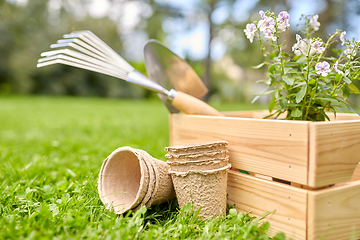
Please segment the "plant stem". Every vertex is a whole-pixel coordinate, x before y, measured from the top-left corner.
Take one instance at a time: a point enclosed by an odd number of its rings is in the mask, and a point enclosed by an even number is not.
[[[304,97],[305,100],[307,95],[308,95],[309,87],[308,83],[309,79],[310,69],[310,65],[312,58],[310,58],[311,45],[310,44],[309,49],[307,55],[307,69],[305,79],[307,87],[305,96]],[[306,101],[303,101],[303,110],[305,107],[305,113],[303,117],[303,120],[307,120],[308,110],[310,106],[311,101],[312,97],[310,92],[309,96],[310,95],[309,105],[307,108],[306,105]]]
[[[264,62],[266,66],[267,70],[268,72],[269,70],[269,65],[267,59],[267,57],[265,51],[265,46],[263,44],[261,37],[261,33],[259,27],[258,30],[259,38],[260,48],[261,50],[264,58]]]

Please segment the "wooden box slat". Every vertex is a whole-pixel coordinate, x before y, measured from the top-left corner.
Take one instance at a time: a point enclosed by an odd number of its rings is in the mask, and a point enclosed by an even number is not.
[[[266,111],[248,111],[244,112],[226,112],[227,117],[222,117],[176,114],[170,114],[170,146],[194,143],[224,140],[229,143],[230,161],[235,168],[257,173],[314,188],[319,188],[340,182],[351,180],[352,173],[360,160],[360,154],[355,153],[360,147],[360,117],[353,114],[337,114],[337,121],[316,123],[303,121],[269,120],[259,119],[267,115]]]
[[[238,118],[226,117],[192,116],[180,114],[174,114],[170,116],[170,146],[194,143],[224,140],[229,143],[228,148],[230,157],[230,161],[233,167],[267,175],[307,185],[308,131],[307,122],[276,121],[259,119]]]
[[[228,180],[228,204],[233,205],[239,211],[246,212],[250,211],[254,216],[261,216],[269,212],[273,212],[265,220],[269,221],[273,233],[280,231],[285,233],[287,237],[298,240],[333,239],[350,239],[354,237],[360,238],[360,181],[347,182],[338,186],[334,186],[322,189],[312,190],[308,190],[276,182],[260,179],[234,170],[230,170]]]
[[[308,239],[360,239],[360,181],[353,181],[339,186],[335,186],[325,189],[308,191],[308,223],[307,225]]]
[[[334,183],[338,183],[350,180],[355,168],[360,161],[360,120],[342,120],[342,121],[310,123],[309,128],[310,133],[309,146],[309,173],[310,171],[308,185],[315,187],[319,186],[320,187]]]
[[[260,216],[275,210],[275,213],[269,215],[266,219],[270,221],[271,227],[271,231],[275,232],[282,231],[289,237],[293,237],[297,236],[301,239],[306,239],[306,211],[307,193],[305,189],[297,188],[274,182],[261,179],[245,174],[230,170],[228,177],[228,205],[234,205],[238,211],[245,212],[251,211],[251,215]]]

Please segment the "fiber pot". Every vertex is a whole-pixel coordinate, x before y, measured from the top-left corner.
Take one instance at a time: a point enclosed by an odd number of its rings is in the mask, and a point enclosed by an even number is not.
[[[232,165],[228,164],[224,167],[219,169],[199,171],[191,170],[184,172],[170,171],[180,208],[189,202],[193,205],[195,211],[202,207],[198,215],[206,219],[222,215],[226,213],[227,179],[228,171]]]
[[[113,209],[115,213],[120,214],[136,207],[141,203],[145,196],[148,189],[149,179],[149,175],[148,168],[144,160],[141,159],[140,152],[139,150],[128,147],[121,147],[112,152],[105,160],[103,163],[99,174],[98,189],[101,201],[105,204],[108,209]]]
[[[143,199],[139,205],[134,209],[135,211],[139,209],[140,209],[140,207],[145,205],[146,207],[150,207],[150,205],[148,204],[150,200],[155,188],[156,180],[155,172],[151,163],[149,160],[149,157],[151,157],[148,153],[142,150],[139,151],[141,151],[140,156],[142,161],[143,160],[144,161],[147,167],[149,177],[147,190],[145,195]]]
[[[148,160],[153,168],[153,169],[155,173],[155,184],[153,192],[149,201],[146,205],[146,206],[150,206],[165,202],[176,197],[171,177],[169,173],[170,168],[168,164],[165,162],[154,158],[149,155],[151,157]]]
[[[229,151],[220,149],[221,150],[215,149],[215,150],[199,152],[200,153],[191,153],[169,154],[169,153],[165,155],[169,160],[171,162],[177,162],[196,161],[202,161],[207,160],[213,158],[217,159],[222,158],[224,158],[228,156],[228,152]]]
[[[226,148],[228,144],[226,141],[219,141],[215,142],[210,142],[191,144],[187,145],[183,145],[171,147],[166,147],[165,149],[170,155],[179,154],[189,154],[202,153],[205,151],[209,152],[210,151],[218,150],[218,151],[222,150],[226,150]]]
[[[169,164],[171,171],[185,172],[189,170],[190,169],[199,171],[216,169],[221,168],[227,165],[229,161],[229,157],[226,157],[222,158],[212,158],[200,160],[188,161],[178,161],[180,162],[174,161],[168,161],[167,163]]]

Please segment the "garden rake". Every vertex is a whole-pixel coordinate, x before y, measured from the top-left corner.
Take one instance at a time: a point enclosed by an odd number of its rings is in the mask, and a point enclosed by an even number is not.
[[[49,46],[57,50],[43,52],[38,62],[37,67],[42,67],[59,63],[100,73],[115,77],[165,95],[174,107],[185,113],[192,114],[222,116],[222,114],[204,102],[190,95],[173,89],[169,90],[164,88],[144,75],[137,71],[125,60],[93,33],[91,31],[85,30],[63,35],[64,39],[58,40],[56,44]]]

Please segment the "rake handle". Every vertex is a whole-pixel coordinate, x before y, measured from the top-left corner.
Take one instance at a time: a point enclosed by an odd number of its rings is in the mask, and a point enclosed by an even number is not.
[[[219,112],[215,109],[206,103],[197,98],[194,97],[188,94],[178,91],[177,92],[177,93],[175,97],[174,97],[171,104],[179,110],[187,114],[205,115],[218,116],[225,116]]]

